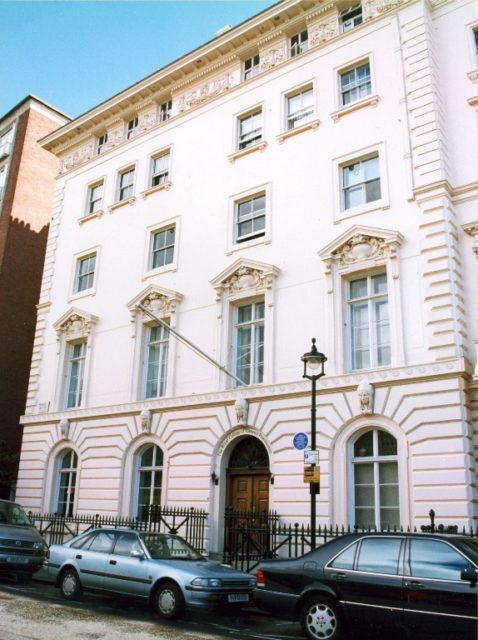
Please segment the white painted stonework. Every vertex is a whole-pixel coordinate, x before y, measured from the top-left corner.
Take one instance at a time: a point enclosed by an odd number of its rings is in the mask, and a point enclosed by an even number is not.
[[[478,252],[478,62],[474,30],[478,30],[478,9],[472,0],[373,0],[363,3],[363,22],[342,33],[339,15],[347,3],[285,0],[140,82],[44,139],[43,145],[61,157],[40,300],[16,499],[30,510],[56,511],[58,496],[58,456],[68,447],[78,454],[74,512],[135,515],[137,452],[150,443],[163,451],[162,504],[203,507],[211,514],[208,536],[209,550],[221,550],[229,458],[240,439],[253,435],[265,446],[274,483],[269,486],[269,506],[286,522],[308,522],[310,493],[303,481],[303,453],[293,448],[296,432],[310,433],[311,382],[302,379],[301,355],[310,349],[312,336],[327,357],[326,374],[317,384],[317,444],[320,451],[321,487],[317,510],[320,524],[355,525],[354,444],[361,434],[378,428],[395,438],[400,524],[420,527],[433,507],[438,523],[475,527],[478,516],[476,476],[478,448]],[[215,360],[235,373],[235,319],[238,306],[264,301],[264,366],[262,382],[239,388],[222,372],[170,335],[165,388],[161,396],[144,399],[144,339],[152,320],[135,305],[142,303]],[[347,295],[350,280],[386,273],[390,356],[386,364],[360,368],[353,365]],[[344,167],[376,156],[380,182],[379,196],[347,208],[342,197]],[[242,241],[237,239],[237,205],[259,194],[265,196],[264,230]],[[68,351],[74,343],[84,344],[83,390],[80,405],[65,408]],[[340,75],[369,62],[370,86],[367,96],[341,104]],[[289,96],[312,88],[313,110],[309,122],[287,129]],[[151,239],[156,232],[175,227],[174,258],[160,267],[151,264]],[[240,119],[262,110],[262,138],[254,145],[239,149]],[[92,285],[77,291],[77,263],[87,255],[96,255]],[[168,178],[156,186],[151,183],[152,159],[170,149]],[[308,29],[309,49],[290,58],[289,37]],[[103,180],[101,214],[87,212],[89,189]],[[135,167],[132,194],[119,201],[119,173]],[[261,61],[257,75],[243,80],[243,61],[258,53]],[[127,123],[138,115],[137,135],[126,139]],[[160,106],[171,99],[171,117],[162,120]],[[97,139],[108,132],[107,149],[97,153]]]

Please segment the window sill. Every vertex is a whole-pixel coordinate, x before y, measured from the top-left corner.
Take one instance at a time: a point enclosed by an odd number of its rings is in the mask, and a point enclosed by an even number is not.
[[[172,264],[165,265],[161,267],[147,271],[142,277],[142,281],[145,281],[158,275],[168,272],[173,272],[177,271],[177,263],[170,263]]]
[[[478,69],[477,69],[468,73],[467,75],[471,82],[478,82]]]
[[[376,106],[380,100],[379,96],[375,94],[364,99],[355,102],[343,107],[336,111],[330,114],[332,119],[336,122],[343,116],[360,109],[369,106]]]
[[[367,213],[367,214],[376,211],[384,211],[390,208],[390,203],[382,199],[368,203],[349,209],[339,212],[335,217],[334,223],[337,224],[344,220],[347,220],[353,217]]]
[[[159,191],[165,190],[169,190],[172,186],[172,182],[171,181],[168,181],[164,182],[149,188],[141,193],[142,198],[144,199],[148,197],[150,195]]]
[[[86,222],[94,218],[101,217],[104,213],[104,211],[105,210],[101,209],[96,211],[82,216],[82,217],[78,218],[78,222],[81,226],[84,222]]]
[[[132,196],[124,200],[114,203],[108,207],[110,213],[128,204],[131,205],[136,201],[136,196]]]
[[[320,123],[319,119],[315,119],[302,125],[286,131],[276,136],[276,138],[281,145],[288,138],[297,134],[303,133],[308,130],[315,130],[319,127]]]
[[[239,150],[227,156],[230,163],[234,163],[237,159],[256,151],[263,151],[267,146],[267,141],[262,141],[252,146]]]
[[[230,255],[238,251],[250,248],[252,246],[270,244],[271,240],[268,236],[259,236],[261,237],[252,238],[239,243],[235,243],[234,245],[228,247],[227,252],[226,250],[226,255]]]
[[[68,300],[68,304],[69,304],[77,300],[88,297],[94,296],[96,292],[96,288],[94,285],[92,288],[86,289],[80,292],[73,293]]]

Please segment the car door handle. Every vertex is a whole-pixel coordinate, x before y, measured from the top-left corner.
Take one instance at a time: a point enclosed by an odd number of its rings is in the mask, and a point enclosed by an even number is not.
[[[342,573],[337,573],[339,574],[332,574],[332,578],[339,581],[343,581],[347,578],[346,574]]]
[[[82,559],[82,555],[80,554],[78,554],[74,557],[77,559]]]
[[[117,561],[115,560],[111,560],[110,559],[109,564],[114,565],[118,564],[117,563]]]
[[[423,587],[423,583],[416,581],[405,581],[405,587],[408,588],[416,590],[422,589]]]

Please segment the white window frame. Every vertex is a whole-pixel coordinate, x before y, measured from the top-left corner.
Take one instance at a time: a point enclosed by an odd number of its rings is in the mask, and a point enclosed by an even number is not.
[[[97,255],[95,251],[94,253],[87,255],[77,259],[75,278],[74,294],[81,294],[94,288],[96,273]],[[84,286],[84,282],[86,282],[86,286]]]
[[[152,230],[150,234],[149,266],[149,271],[155,271],[157,272],[161,270],[171,269],[171,265],[175,265],[175,259],[177,248],[176,239],[177,241],[176,225],[172,224]],[[166,237],[165,240],[165,244],[160,248],[155,249],[155,238],[162,234],[165,234],[174,228],[174,242],[171,244]],[[154,266],[155,258],[155,253],[160,253],[163,255],[167,255],[168,250],[172,247],[173,251],[172,259],[160,265]]]
[[[5,157],[10,156],[13,150],[13,146],[15,137],[15,125],[13,124],[4,129],[0,134],[0,160]]]
[[[350,107],[354,104],[369,99],[371,95],[372,97],[373,89],[372,66],[369,58],[363,58],[363,59],[344,68],[340,69],[338,73],[339,91],[339,108],[346,109]],[[349,88],[345,90],[342,82],[344,75],[354,72],[355,77],[358,69],[361,69],[366,66],[368,66],[368,76],[366,76],[366,80],[357,80],[349,85],[348,86]],[[357,97],[351,99],[347,102],[344,101],[345,94],[351,93],[354,91],[358,92]],[[360,93],[362,87],[366,87],[367,91],[362,96]]]
[[[392,352],[390,323],[391,321],[389,313],[390,308],[388,292],[390,287],[389,281],[385,268],[377,271],[371,271],[361,274],[353,274],[345,280],[345,284],[344,317],[346,318],[347,332],[346,342],[347,348],[347,368],[349,372],[358,372],[366,370],[382,368],[388,368],[391,366]],[[359,304],[359,299],[355,298],[351,299],[350,290],[351,283],[365,278],[367,285],[367,294],[360,299],[360,303],[367,305],[367,330],[369,341],[369,365],[366,367],[357,367],[356,360],[358,350],[355,345],[354,340],[354,333],[355,325],[353,317],[353,308]],[[377,334],[378,330],[374,321],[374,313],[377,304],[386,299],[387,308],[387,312],[389,341],[387,345],[379,345],[377,339]],[[374,277],[385,275],[387,288],[385,293],[374,294],[371,287]],[[384,363],[378,363],[378,353],[379,347],[388,347],[390,354],[389,362]]]
[[[162,325],[152,322],[143,325],[142,373],[141,388],[142,389],[141,396],[143,400],[152,400],[164,397],[167,393],[168,386],[170,353],[171,337],[170,332]],[[157,395],[148,395],[148,372],[151,362],[150,357],[152,348],[156,347],[158,345],[160,356],[160,362],[163,362],[164,352],[166,349],[165,363],[164,367],[165,371],[165,376],[157,380],[159,390]],[[151,340],[151,329],[158,328],[161,334],[159,338],[155,340]],[[160,318],[163,320],[169,324],[169,318]]]
[[[308,83],[300,87],[288,92],[285,96],[284,108],[285,110],[284,129],[287,131],[297,130],[310,123],[316,119],[316,102],[315,89],[313,83]],[[311,107],[308,107],[308,112],[302,117],[296,120],[298,114],[299,114],[305,110],[305,107],[299,110],[291,113],[290,110],[290,101],[297,97],[305,95],[307,93],[311,93]],[[295,117],[292,121],[292,127],[291,124],[291,119],[294,115]]]
[[[363,9],[362,4],[360,1],[358,4],[349,6],[349,7],[340,13],[339,20],[340,28],[340,32],[343,33],[347,32],[363,23]]]
[[[164,101],[159,105],[158,110],[158,122],[160,123],[165,122],[171,118],[172,106],[172,98],[168,98],[170,99]]]
[[[117,204],[129,202],[134,197],[135,187],[136,169],[136,165],[132,164],[123,169],[119,170],[117,174],[116,195],[115,201]],[[122,178],[130,173],[132,171],[132,183],[122,187]],[[127,196],[122,196],[122,191],[127,188],[131,188],[131,191],[129,191]]]
[[[261,144],[264,139],[264,115],[262,105],[260,105],[255,108],[243,113],[237,117],[237,136],[236,151],[245,151]],[[260,129],[258,126],[249,133],[242,133],[242,124],[250,120],[260,120]],[[249,140],[253,141],[249,144]]]
[[[270,243],[271,239],[271,200],[272,194],[271,183],[267,183],[234,195],[230,197],[229,208],[229,241],[227,249],[228,253],[241,250],[243,248],[254,246],[258,244]],[[238,242],[236,232],[237,218],[240,205],[253,199],[260,196],[265,196],[265,207],[264,211],[265,219],[265,226],[263,231],[252,232],[244,237]]]
[[[96,151],[97,155],[102,155],[107,150],[108,140],[108,132],[106,132],[97,137],[97,142]]]
[[[133,117],[126,123],[125,138],[128,140],[134,138],[139,132],[139,120],[138,115],[137,115]]]
[[[380,159],[378,153],[358,158],[351,162],[343,164],[340,168],[341,190],[341,205],[342,211],[346,212],[372,204],[382,199],[381,192]],[[359,176],[359,180],[353,183],[346,184],[345,178],[350,172],[350,167],[358,167],[357,172]],[[371,195],[368,193],[369,185],[378,183],[379,196],[369,200],[367,198]],[[373,164],[377,169],[378,174],[370,178],[367,178],[365,174],[367,170]],[[351,204],[351,194],[358,193],[360,202],[356,204]]]
[[[152,189],[163,186],[170,182],[171,160],[171,148],[169,147],[150,156],[150,173],[149,180],[148,189]],[[167,163],[167,168],[161,171],[154,171],[155,162],[161,158],[165,158],[166,156],[168,160]],[[158,175],[160,179],[155,185],[154,181]]]
[[[165,481],[165,472],[167,468],[165,464],[165,454],[164,449],[155,442],[147,442],[137,449],[134,454],[134,469],[132,511],[131,516],[134,518],[139,517],[139,492],[141,487],[140,482],[140,474],[142,470],[149,470],[156,477],[157,472],[161,473],[160,501],[158,506],[164,505],[164,497],[165,493],[164,489]],[[141,459],[144,454],[150,447],[155,447],[161,451],[162,457],[162,464],[160,465],[154,464],[150,466],[141,467]],[[157,450],[154,448],[153,458],[153,462],[157,462]],[[151,485],[150,488],[150,497],[151,495]]]
[[[105,191],[106,185],[105,178],[100,178],[91,183],[87,185],[86,196],[86,200],[84,209],[83,218],[88,218],[100,216],[104,213],[104,205]],[[94,200],[92,198],[95,189],[101,186],[102,189],[101,197]],[[91,210],[91,204],[95,202],[100,202],[98,207]]]
[[[170,218],[147,228],[145,237],[143,271],[143,279],[151,278],[160,273],[177,270],[178,266],[178,258],[180,245],[179,241],[180,237],[180,216],[174,218]],[[173,227],[175,228],[174,254],[172,262],[166,264],[155,268],[152,267],[152,254],[154,238],[155,234]]]
[[[79,457],[76,451],[71,447],[64,447],[55,455],[54,464],[54,489],[52,495],[52,512],[68,516],[74,515],[78,499],[79,473]],[[68,495],[73,492],[73,496],[69,495],[66,504],[66,514],[61,514],[59,510],[61,485],[62,475],[68,475]],[[65,456],[73,454],[76,458],[76,467],[68,467],[62,470],[62,463]],[[72,473],[75,477],[72,483]]]
[[[65,369],[64,406],[65,409],[75,409],[84,406],[84,393],[85,371],[87,352],[87,340],[84,338],[77,340],[67,342]],[[74,390],[75,399],[73,404],[70,404],[69,399],[71,392],[71,384],[73,377],[73,365],[77,365],[79,372],[77,376],[78,382]],[[80,354],[75,355],[75,349],[78,345],[82,348]]]
[[[243,77],[244,81],[251,79],[257,75],[260,71],[260,53],[256,53],[244,60],[243,67]],[[247,67],[248,63],[250,63],[248,69]]]
[[[333,171],[334,201],[335,220],[338,221],[347,219],[377,210],[386,210],[390,207],[389,196],[389,191],[387,169],[387,158],[385,143],[381,142],[374,145],[360,149],[341,157],[333,159],[332,163]],[[364,203],[348,209],[343,209],[343,201],[342,182],[343,168],[372,157],[378,155],[381,198],[376,200]]]
[[[234,306],[233,313],[233,319],[234,325],[233,329],[232,346],[233,359],[231,363],[231,371],[248,386],[252,385],[263,384],[264,378],[265,350],[265,302],[264,297],[240,301]],[[249,375],[245,375],[241,370],[239,359],[245,357],[239,353],[239,332],[250,327],[252,337],[251,342],[251,348],[248,352],[250,357]],[[240,321],[239,316],[240,309],[251,306],[252,313],[252,317],[250,321]],[[261,362],[258,358],[257,336],[262,328],[263,340],[259,345],[259,351],[262,346],[263,358]],[[262,318],[255,317],[259,305],[262,306]]]
[[[305,27],[290,37],[289,44],[289,55],[291,58],[299,55],[303,53],[309,49],[309,35],[307,27]],[[298,42],[293,42],[296,38]]]
[[[69,300],[75,300],[84,297],[94,295],[96,291],[100,260],[100,247],[98,246],[83,251],[73,256],[72,272],[71,277],[70,291],[72,292]],[[94,255],[96,257],[95,262],[95,267],[91,287],[82,290],[78,290],[78,285],[79,269],[82,261]]]

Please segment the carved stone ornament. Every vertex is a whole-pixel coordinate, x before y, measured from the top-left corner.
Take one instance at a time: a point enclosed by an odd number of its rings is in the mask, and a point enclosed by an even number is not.
[[[152,412],[148,409],[144,409],[140,414],[140,418],[141,428],[143,433],[151,433],[152,419]]]
[[[177,300],[169,298],[164,295],[157,292],[152,292],[140,302],[141,304],[153,313],[160,315],[169,315],[175,312],[176,308]]]
[[[309,39],[311,47],[317,46],[318,45],[337,36],[339,32],[337,19],[334,17],[333,19],[326,22],[321,23],[310,28],[309,33]]]
[[[270,69],[283,62],[286,56],[284,48],[273,48],[261,53],[261,61],[260,65],[261,71],[265,71]]]
[[[90,143],[78,149],[72,153],[62,159],[60,165],[60,174],[68,170],[73,167],[88,161],[94,156],[94,145],[91,141]]]
[[[63,440],[69,440],[70,420],[67,418],[62,418],[60,421],[59,425],[61,438]]]
[[[224,290],[229,294],[247,289],[256,288],[267,288],[271,283],[271,276],[268,276],[259,270],[248,267],[241,267],[227,280],[223,284]]]
[[[396,8],[406,4],[410,0],[366,0],[363,4],[363,10],[364,20],[371,19],[380,15],[388,11]]]
[[[478,258],[478,223],[474,222],[463,225],[462,229],[473,238],[473,242],[472,249],[476,257]]]
[[[231,86],[231,77],[229,74],[225,74],[180,97],[179,102],[179,111],[182,112],[200,104],[228,90]]]
[[[131,314],[131,321],[134,323],[139,313],[147,317],[147,314],[136,305],[140,304],[152,313],[160,317],[172,316],[175,313],[177,305],[183,298],[182,294],[174,291],[158,287],[157,285],[150,285],[132,300],[127,305]]]
[[[140,131],[144,131],[153,127],[156,123],[157,119],[156,114],[156,110],[154,109],[147,112],[143,113],[138,116],[139,120],[138,123]]]
[[[249,404],[247,399],[241,396],[237,398],[237,399],[234,405],[234,409],[236,414],[236,424],[243,426],[247,425]]]
[[[225,294],[228,296],[232,296],[246,292],[256,293],[260,291],[264,293],[266,289],[272,290],[274,281],[280,272],[278,268],[272,265],[256,261],[243,259],[239,259],[210,282],[215,289],[218,301]]]
[[[341,265],[346,265],[366,260],[379,258],[387,255],[388,248],[386,243],[381,238],[371,237],[358,233],[352,237],[349,241],[333,254],[334,259]]]
[[[67,340],[80,337],[87,337],[91,332],[92,328],[96,323],[98,319],[97,317],[87,313],[83,313],[77,310],[71,310],[68,314],[62,317],[54,326],[57,332],[57,337],[59,340],[62,334]]]
[[[359,398],[360,412],[364,415],[370,415],[374,413],[374,389],[373,385],[368,382],[364,381],[359,384],[357,388],[358,400]]]

